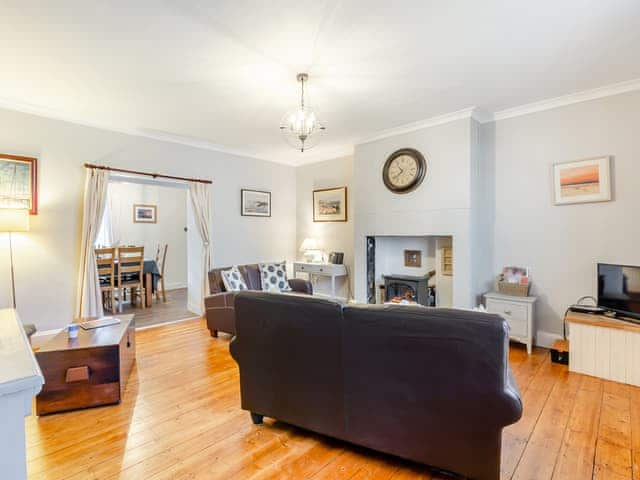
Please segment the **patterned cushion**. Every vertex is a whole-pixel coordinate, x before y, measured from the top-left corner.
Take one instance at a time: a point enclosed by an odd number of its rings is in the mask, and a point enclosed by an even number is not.
[[[270,292],[282,292],[291,291],[291,289],[288,282],[286,270],[286,262],[277,263],[259,263],[262,279],[262,290]]]
[[[247,290],[247,286],[237,266],[233,266],[231,269],[227,270],[221,271],[221,274],[226,291],[236,291]]]

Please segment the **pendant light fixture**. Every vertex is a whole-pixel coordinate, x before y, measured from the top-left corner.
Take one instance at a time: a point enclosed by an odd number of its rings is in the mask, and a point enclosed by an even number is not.
[[[304,89],[309,77],[307,73],[299,73],[296,77],[301,86],[301,91],[300,104],[298,108],[285,114],[280,124],[280,129],[285,140],[288,144],[302,152],[318,144],[321,137],[327,129],[321,124],[313,110],[307,105],[305,105]]]

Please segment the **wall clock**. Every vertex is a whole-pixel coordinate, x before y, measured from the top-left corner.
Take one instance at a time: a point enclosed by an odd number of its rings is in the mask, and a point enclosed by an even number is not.
[[[382,175],[385,186],[391,191],[395,193],[401,194],[410,192],[414,190],[421,184],[425,177],[427,169],[426,161],[423,155],[417,150],[408,148],[404,148],[396,151],[389,156],[384,165]]]

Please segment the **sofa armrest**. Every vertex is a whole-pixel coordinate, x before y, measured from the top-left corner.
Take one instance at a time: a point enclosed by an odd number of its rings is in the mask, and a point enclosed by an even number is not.
[[[313,293],[313,288],[312,283],[308,281],[303,279],[293,278],[295,279],[289,279],[288,282],[293,292],[302,293],[310,295],[314,294]]]
[[[501,412],[505,418],[506,425],[508,425],[516,422],[521,418],[523,409],[522,401],[518,387],[510,367],[511,366],[507,366],[507,370],[503,405],[501,409]]]
[[[211,332],[212,336],[216,337],[219,331],[235,334],[235,311],[234,304],[236,292],[224,292],[211,295],[205,297],[205,311],[207,326]]]
[[[217,308],[233,308],[234,306],[235,292],[222,292],[220,293],[216,293],[205,297],[205,310]]]

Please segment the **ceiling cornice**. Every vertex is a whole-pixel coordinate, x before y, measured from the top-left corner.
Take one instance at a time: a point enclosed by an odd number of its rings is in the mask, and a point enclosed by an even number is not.
[[[393,128],[383,130],[371,135],[363,137],[355,141],[355,145],[359,145],[407,133],[448,123],[462,119],[472,118],[476,109],[477,108],[473,107],[446,114],[441,115],[427,119],[398,126]]]
[[[53,119],[91,128],[134,136],[147,138],[165,142],[172,143],[218,152],[260,160],[289,165],[294,165],[289,161],[277,161],[272,159],[256,156],[255,154],[213,143],[206,140],[182,136],[165,132],[149,129],[127,129],[85,120],[63,114],[54,110],[24,102],[15,101],[0,97],[0,108],[19,112],[49,119]]]
[[[527,104],[495,112],[488,121],[497,121],[538,112],[557,108],[583,102],[616,95],[629,92],[640,90],[640,78],[602,87],[570,94]]]
[[[0,97],[0,108],[16,111],[41,117],[63,121],[87,127],[129,135],[141,137],[254,159],[292,166],[299,166],[352,155],[355,146],[463,119],[474,119],[480,123],[487,123],[516,117],[597,99],[640,90],[640,78],[632,80],[535,102],[490,113],[476,107],[468,108],[383,130],[360,138],[339,147],[317,150],[305,155],[302,161],[300,156],[287,156],[277,159],[262,157],[250,152],[213,143],[206,140],[178,135],[150,129],[126,129],[80,119],[43,107]]]

